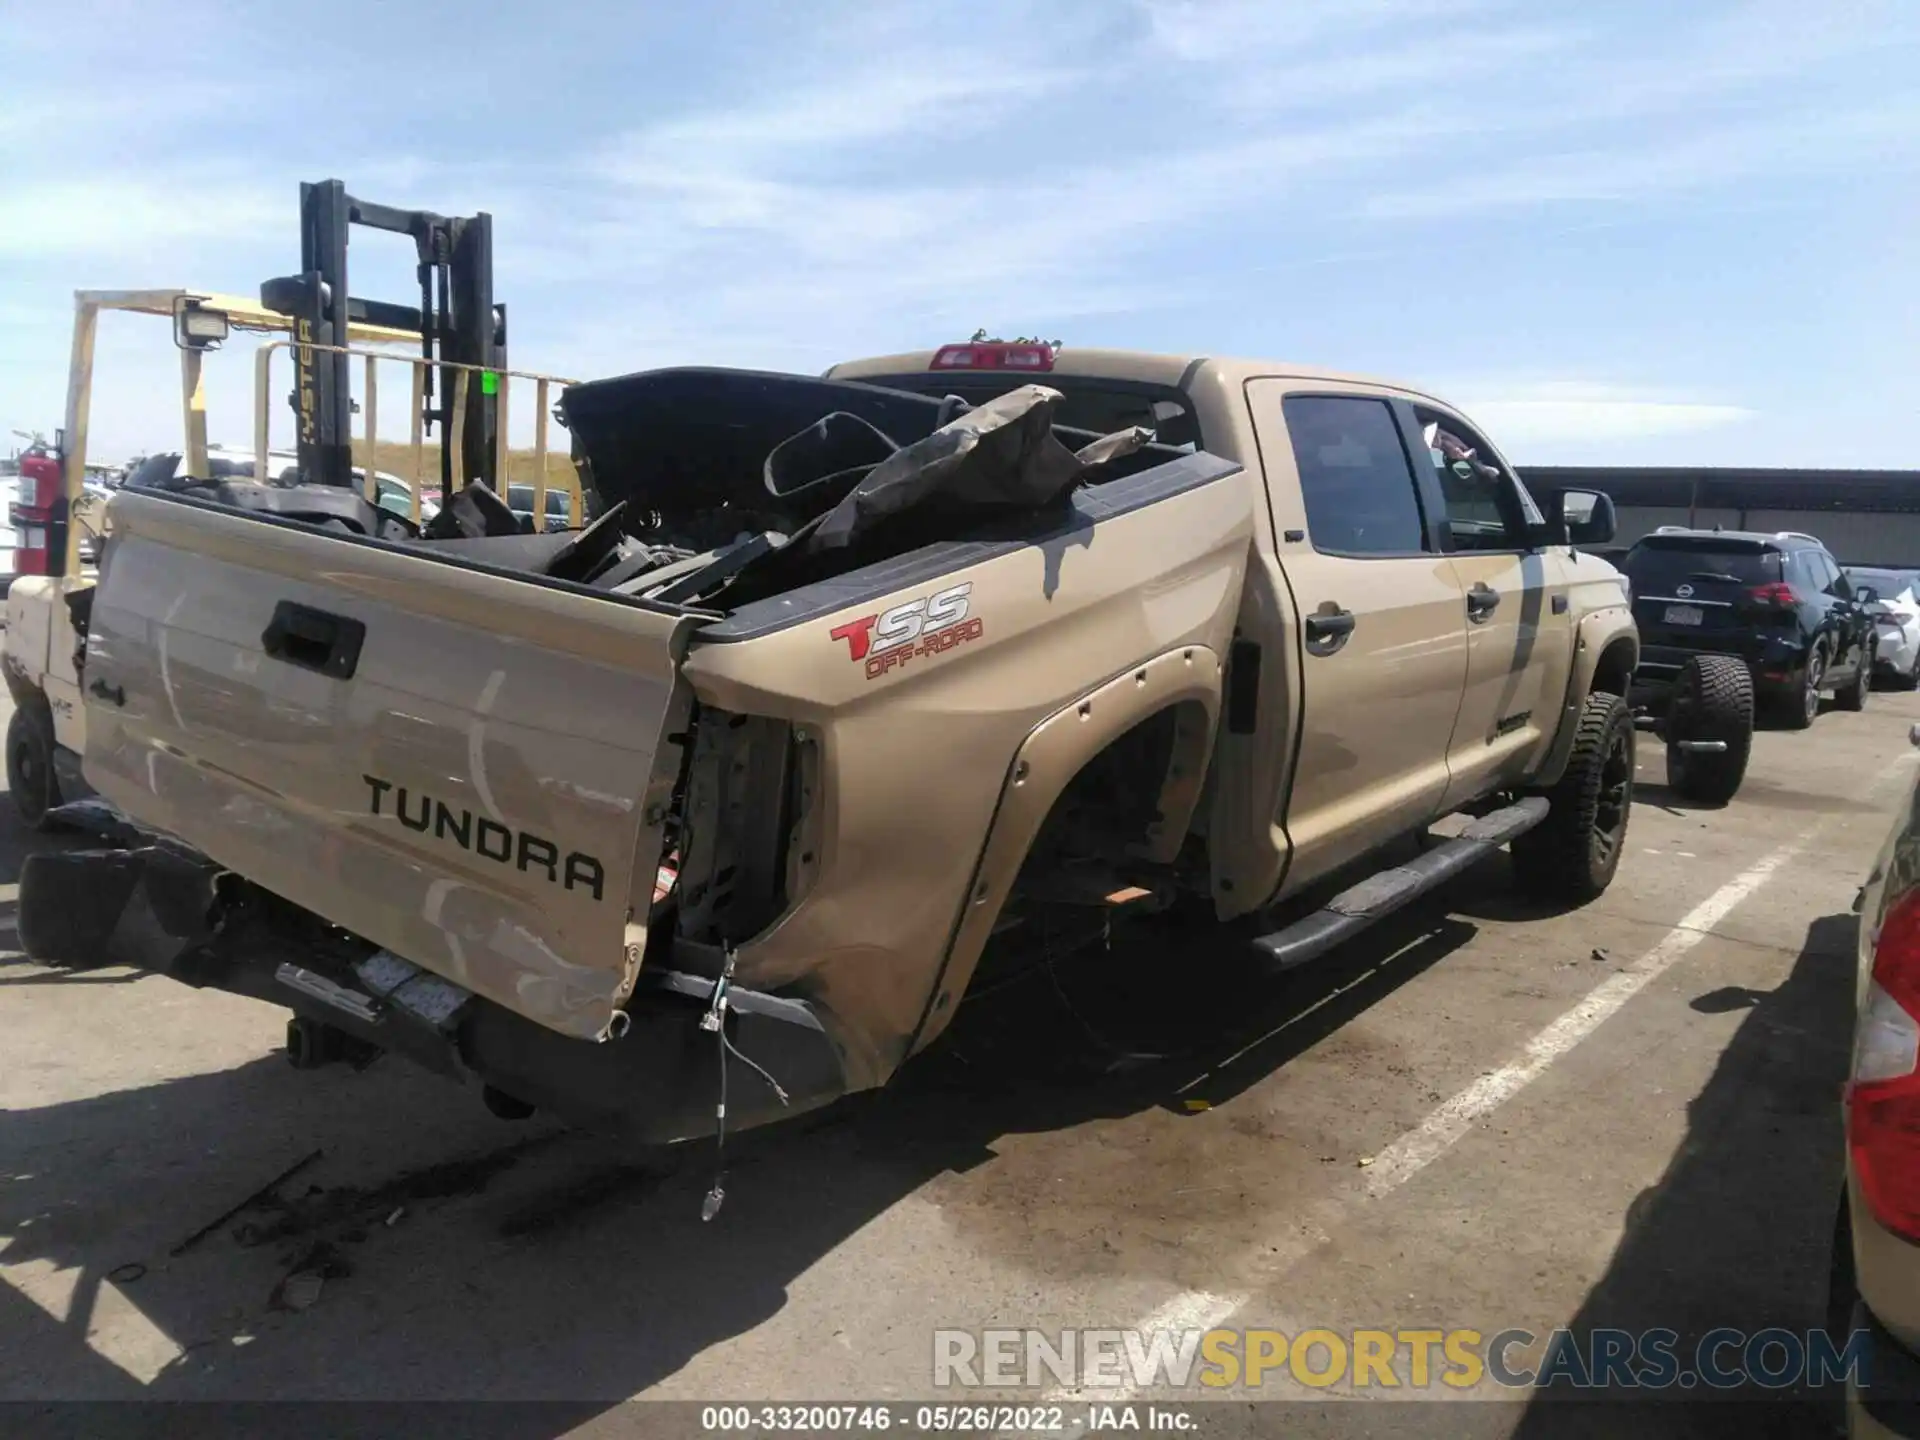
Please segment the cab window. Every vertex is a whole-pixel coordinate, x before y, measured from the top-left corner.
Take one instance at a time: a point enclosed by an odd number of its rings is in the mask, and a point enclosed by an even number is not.
[[[1373,398],[1342,396],[1288,396],[1282,400],[1283,415],[1297,466],[1311,543],[1320,552],[1348,556],[1415,555],[1429,548],[1415,477],[1399,425],[1388,403]]]
[[[1444,504],[1444,521],[1454,551],[1517,550],[1527,548],[1529,532],[1543,518],[1516,476],[1504,468],[1485,441],[1457,419],[1417,406],[1416,413],[1427,448],[1427,459],[1436,472]]]

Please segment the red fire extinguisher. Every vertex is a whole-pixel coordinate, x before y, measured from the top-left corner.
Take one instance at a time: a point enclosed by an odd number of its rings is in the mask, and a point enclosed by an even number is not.
[[[59,576],[64,571],[67,509],[60,457],[38,442],[19,458],[19,495],[8,516],[15,532],[15,571],[17,575]]]

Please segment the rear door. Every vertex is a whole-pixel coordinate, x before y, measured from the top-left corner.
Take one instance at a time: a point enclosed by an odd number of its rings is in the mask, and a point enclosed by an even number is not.
[[[681,701],[676,668],[690,616],[428,558],[421,553],[168,497],[123,491],[114,504],[115,533],[95,596],[86,661],[89,782],[137,821],[174,834],[268,890],[561,1033],[600,1037],[635,978],[678,750],[662,740]]]
[[[1867,642],[1871,634],[1871,623],[1865,608],[1856,602],[1852,585],[1828,552],[1811,549],[1803,553],[1814,572],[1821,601],[1826,611],[1826,622],[1831,637],[1832,672],[1837,676],[1856,674],[1866,662]]]
[[[1279,555],[1302,625],[1297,759],[1283,817],[1292,853],[1286,884],[1292,889],[1433,818],[1448,786],[1447,743],[1458,707],[1468,659],[1464,599],[1452,563],[1439,550],[1421,495],[1405,425],[1392,400],[1371,395],[1315,393],[1296,383],[1275,379],[1250,382],[1248,394],[1273,503]]]

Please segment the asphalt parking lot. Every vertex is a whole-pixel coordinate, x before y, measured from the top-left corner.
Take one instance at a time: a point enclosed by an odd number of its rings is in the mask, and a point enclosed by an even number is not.
[[[720,1217],[701,1223],[710,1155],[696,1146],[668,1162],[544,1124],[493,1119],[474,1097],[399,1062],[300,1074],[279,1055],[283,1012],[128,972],[54,973],[9,953],[0,965],[0,1399],[527,1399],[516,1434],[618,1433],[632,1399],[926,1398],[935,1327],[1214,1326],[1501,1330],[1814,1327],[1824,1321],[1854,969],[1854,896],[1910,774],[1917,696],[1876,693],[1864,714],[1826,713],[1809,733],[1761,732],[1746,788],[1724,811],[1692,810],[1663,791],[1658,747],[1642,739],[1639,795],[1618,880],[1603,900],[1570,915],[1526,912],[1494,860],[1435,902],[1285,981],[1261,980],[1204,935],[1163,931],[1128,937],[984,999],[900,1085],[737,1144]],[[1573,1412],[1501,1402],[1488,1381],[1418,1433],[1568,1434]],[[1387,1406],[1359,1401],[1314,1411],[1315,1434],[1385,1433]],[[315,1149],[281,1194],[173,1254],[186,1238]],[[22,836],[0,833],[0,944],[8,944]],[[297,1268],[324,1272],[324,1288],[294,1309],[280,1282]],[[1728,1433],[1766,1433],[1768,1409],[1746,1405]],[[1654,1404],[1631,1427],[1667,1434]]]

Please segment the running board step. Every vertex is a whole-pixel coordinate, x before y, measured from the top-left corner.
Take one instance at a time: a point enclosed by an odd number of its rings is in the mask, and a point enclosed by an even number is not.
[[[1288,969],[1312,960],[1468,870],[1492,852],[1543,822],[1550,806],[1544,797],[1530,797],[1473,821],[1458,836],[1445,841],[1406,864],[1383,870],[1334,897],[1321,909],[1280,930],[1253,940],[1254,948],[1277,969]]]

